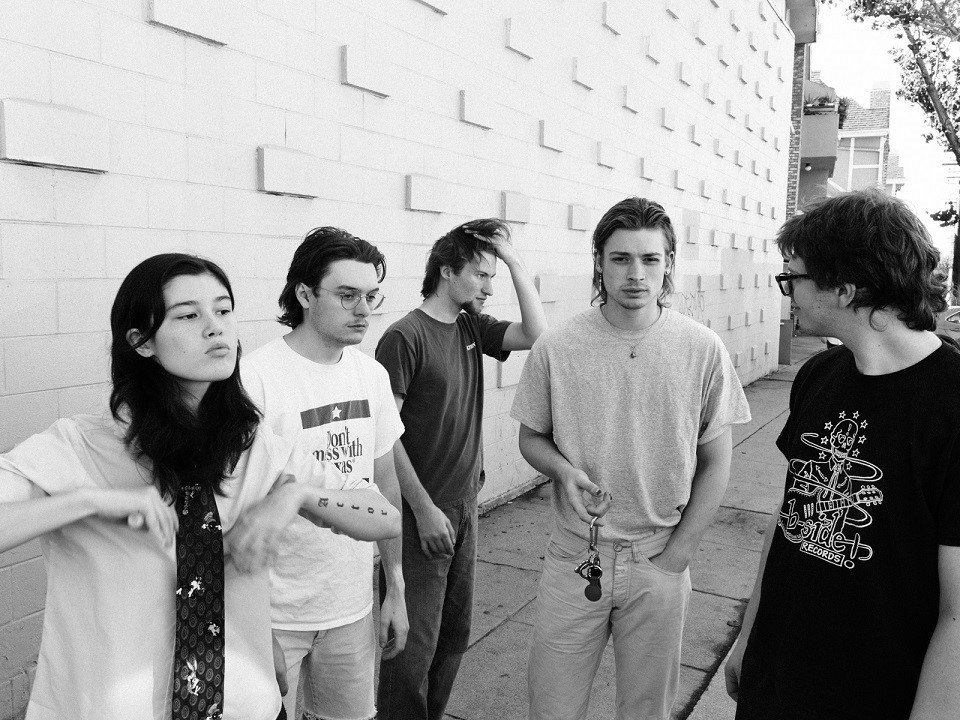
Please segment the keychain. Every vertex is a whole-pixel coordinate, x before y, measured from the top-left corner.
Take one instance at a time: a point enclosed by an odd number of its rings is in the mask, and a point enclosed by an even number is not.
[[[596,524],[597,519],[595,516],[590,522],[589,553],[588,558],[576,568],[575,572],[588,581],[588,585],[584,590],[585,597],[591,601],[598,601],[601,596],[600,578],[602,577],[599,554],[597,547],[599,528]]]

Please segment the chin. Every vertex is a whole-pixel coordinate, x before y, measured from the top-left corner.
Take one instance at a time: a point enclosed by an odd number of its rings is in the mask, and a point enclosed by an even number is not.
[[[461,309],[469,314],[474,315],[478,315],[483,311],[483,307],[481,304],[478,308],[478,304],[472,301],[461,305]]]

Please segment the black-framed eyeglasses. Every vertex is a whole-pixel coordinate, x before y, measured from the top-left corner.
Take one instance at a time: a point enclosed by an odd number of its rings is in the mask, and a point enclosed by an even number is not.
[[[373,291],[365,294],[354,291],[333,291],[318,285],[319,289],[339,297],[342,307],[346,310],[353,310],[359,305],[361,301],[365,301],[370,311],[378,309],[383,303],[385,299],[385,295],[378,290]]]
[[[796,274],[788,272],[784,273],[778,274],[774,277],[778,285],[781,292],[784,296],[792,296],[793,292],[793,281],[800,279],[808,279],[812,277],[808,274]]]

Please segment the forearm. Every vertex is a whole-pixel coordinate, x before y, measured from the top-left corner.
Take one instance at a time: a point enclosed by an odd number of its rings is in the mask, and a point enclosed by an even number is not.
[[[298,500],[300,514],[318,525],[330,527],[357,540],[374,541],[399,536],[401,523],[400,513],[383,495],[373,490],[334,490],[297,484],[300,495]]]
[[[520,429],[519,442],[520,452],[524,459],[535,469],[545,476],[554,480],[560,481],[574,468],[557,447],[552,438],[529,429],[524,426]]]
[[[938,622],[930,641],[925,657],[910,720],[934,720],[954,716],[960,706],[960,613],[941,612]]]
[[[77,490],[60,495],[17,501],[0,503],[0,553],[23,544],[43,535],[95,514],[96,510],[95,494],[87,490]]]
[[[753,589],[743,616],[738,641],[742,645],[746,643],[755,620],[760,600],[763,577],[767,557],[777,528],[779,513],[779,505],[775,510],[765,530],[763,546]]]
[[[518,300],[521,316],[520,328],[523,334],[531,346],[547,327],[546,319],[541,299],[532,278],[517,256],[509,261],[505,261],[510,271],[511,277]]]
[[[433,506],[433,502],[428,493],[421,483],[417,474],[401,442],[397,441],[394,446],[394,458],[396,474],[400,493],[416,516],[425,507]]]
[[[378,540],[378,545],[381,566],[383,570],[387,586],[385,590],[389,593],[398,591],[403,598],[404,588],[402,569],[402,537]],[[402,503],[401,492],[396,472],[392,450],[375,461],[374,477],[378,488],[383,496],[400,512]]]

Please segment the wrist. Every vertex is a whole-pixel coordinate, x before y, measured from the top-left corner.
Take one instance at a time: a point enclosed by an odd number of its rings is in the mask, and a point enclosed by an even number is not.
[[[385,563],[381,555],[381,564],[385,579],[385,590],[387,594],[398,593],[403,596],[405,589],[405,584],[401,567],[388,567]]]

